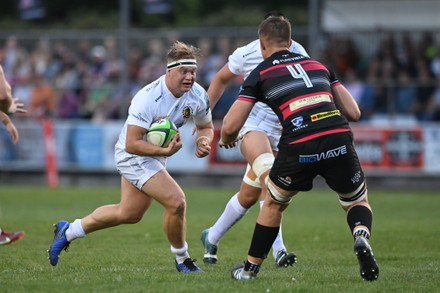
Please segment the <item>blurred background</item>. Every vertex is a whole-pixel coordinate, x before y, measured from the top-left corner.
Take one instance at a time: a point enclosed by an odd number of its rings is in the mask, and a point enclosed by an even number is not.
[[[224,0],[82,0],[66,1],[44,0],[2,0],[0,4],[0,61],[17,97],[26,104],[28,114],[11,116],[21,135],[19,144],[13,145],[4,128],[0,126],[0,184],[65,186],[88,185],[119,185],[119,176],[114,168],[113,149],[126,115],[131,98],[141,88],[165,73],[165,54],[170,44],[177,39],[202,48],[203,56],[199,61],[197,81],[207,89],[213,76],[227,61],[228,56],[238,47],[258,38],[257,27],[266,12],[276,10],[283,12],[293,24],[293,39],[301,43],[312,57],[333,68],[342,82],[357,99],[363,114],[361,122],[352,123],[358,153],[371,184],[392,188],[440,189],[440,167],[440,17],[440,0],[352,0],[242,1]],[[181,128],[185,147],[169,160],[169,169],[183,184],[239,186],[245,166],[239,150],[222,150],[213,143],[213,154],[208,158],[195,160],[191,124]],[[212,113],[219,128],[222,118],[235,99],[242,81],[239,77],[228,88]]]

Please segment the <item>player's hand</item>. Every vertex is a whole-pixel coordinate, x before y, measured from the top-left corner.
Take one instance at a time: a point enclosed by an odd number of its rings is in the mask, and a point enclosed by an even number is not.
[[[180,132],[178,132],[174,137],[169,144],[167,148],[168,154],[168,156],[171,156],[177,152],[182,148],[183,144],[180,134]]]
[[[198,158],[202,158],[205,157],[210,154],[211,148],[210,142],[209,138],[205,136],[202,136],[198,138],[196,142],[197,146],[196,147],[196,155]]]
[[[222,140],[221,138],[219,142],[219,147],[227,149],[235,147],[239,144],[237,143],[244,137],[241,135],[239,135],[235,140],[227,144],[225,144]]]
[[[17,113],[25,113],[28,111],[24,108],[24,104],[23,103],[19,103],[19,99],[18,98],[14,98],[13,97],[12,102],[8,110],[9,115],[10,114]]]

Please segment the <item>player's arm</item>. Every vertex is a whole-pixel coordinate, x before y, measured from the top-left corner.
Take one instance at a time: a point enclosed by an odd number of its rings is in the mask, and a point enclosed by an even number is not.
[[[2,66],[0,66],[0,111],[5,112],[3,113],[8,113],[10,105],[11,107],[12,100],[11,91],[11,87],[7,80],[6,79]]]
[[[225,64],[216,74],[212,80],[207,91],[209,98],[211,111],[215,106],[224,92],[226,88],[226,87],[236,76],[235,74],[230,71],[228,64]]]
[[[12,91],[11,87],[9,83],[6,79],[2,66],[0,64],[0,111],[1,111],[8,114],[17,113],[15,112],[25,113],[28,111],[24,109],[24,104],[18,102],[18,98],[12,98]]]
[[[358,121],[361,116],[361,112],[356,101],[349,91],[340,83],[332,88],[334,100],[336,106],[346,118],[350,121]]]
[[[211,148],[211,143],[213,139],[214,131],[214,127],[212,121],[209,122],[201,125],[196,124],[197,135],[196,140],[196,156],[199,158],[205,157],[210,154]]]
[[[236,100],[227,113],[223,120],[221,131],[221,135],[219,145],[223,147],[228,148],[234,144],[239,138],[239,132],[242,127],[243,126],[253,107],[254,103],[248,102],[249,101]]]
[[[142,127],[136,125],[128,124],[127,128],[126,143],[125,150],[129,153],[142,156],[170,156],[172,155],[182,148],[182,143],[180,133],[177,133],[173,139],[170,143],[166,148],[154,145],[144,140],[144,136],[148,131]]]

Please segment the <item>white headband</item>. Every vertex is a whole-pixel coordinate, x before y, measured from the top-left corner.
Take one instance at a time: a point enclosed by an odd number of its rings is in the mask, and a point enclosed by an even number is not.
[[[167,69],[171,69],[173,68],[185,66],[193,67],[197,67],[197,63],[196,59],[183,59],[175,61],[167,64]]]

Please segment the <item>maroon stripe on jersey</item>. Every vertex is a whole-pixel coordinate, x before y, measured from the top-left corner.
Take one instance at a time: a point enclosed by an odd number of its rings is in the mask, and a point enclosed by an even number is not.
[[[272,66],[264,70],[260,71],[260,76],[262,76],[266,74],[271,71],[281,69],[283,69],[287,66],[285,65],[290,65],[288,64],[284,64],[280,65]]]
[[[322,70],[329,72],[327,68],[322,64],[316,61],[312,60],[305,60],[298,63],[301,64],[305,71]]]
[[[323,70],[327,72],[329,72],[328,71],[327,67],[326,67],[320,63],[314,60],[306,60],[302,61],[283,64],[272,66],[264,70],[260,71],[260,75],[263,80],[263,76],[274,70],[283,69],[288,65],[298,64],[299,63],[306,71],[317,70]],[[279,70],[278,75],[282,75],[284,71],[280,71]]]
[[[296,144],[311,140],[313,139],[327,135],[339,133],[348,132],[350,131],[350,129],[342,128],[337,128],[339,129],[334,129],[326,131],[319,132],[302,138],[289,143],[290,144]]]

